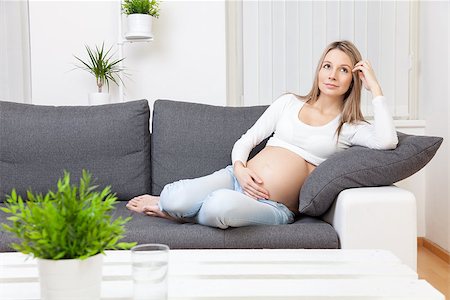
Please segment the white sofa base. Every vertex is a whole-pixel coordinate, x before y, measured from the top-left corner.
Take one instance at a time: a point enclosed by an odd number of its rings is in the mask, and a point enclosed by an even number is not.
[[[409,191],[393,186],[371,187],[349,189],[342,191],[329,211],[324,215],[323,219],[334,227],[338,234],[341,249],[383,249],[391,251],[403,262],[415,270],[417,269],[417,249],[416,200],[414,195]]]

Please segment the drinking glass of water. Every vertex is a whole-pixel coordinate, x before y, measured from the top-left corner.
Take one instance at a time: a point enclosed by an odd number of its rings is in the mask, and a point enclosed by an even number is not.
[[[168,292],[168,280],[167,276],[168,270],[169,248],[167,245],[159,244],[143,244],[131,248],[132,258],[132,273],[134,294],[133,299],[136,300],[166,300]]]

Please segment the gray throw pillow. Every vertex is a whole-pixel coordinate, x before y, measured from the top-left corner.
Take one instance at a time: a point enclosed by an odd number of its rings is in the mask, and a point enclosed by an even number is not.
[[[63,170],[70,171],[72,184],[78,182],[82,168],[90,171],[95,179],[94,183],[101,188],[110,185],[113,192],[121,199],[126,200],[138,195],[151,192],[149,109],[147,99],[99,106],[48,106],[24,104],[0,101],[0,203],[14,187],[20,195],[26,195],[26,190],[30,188],[36,193],[47,193],[49,189],[55,189],[58,178],[63,177]]]
[[[396,149],[390,150],[378,150],[355,146],[334,155],[322,163],[312,172],[303,185],[299,198],[299,212],[311,216],[319,216],[326,212],[341,191],[349,188],[382,186],[391,185],[414,174],[426,165],[433,157],[443,141],[442,137],[408,135],[398,131],[399,142]]]

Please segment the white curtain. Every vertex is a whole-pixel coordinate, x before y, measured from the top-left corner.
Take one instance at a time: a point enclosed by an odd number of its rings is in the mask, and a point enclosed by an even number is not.
[[[413,107],[417,105],[416,95],[417,77],[413,64],[417,52],[410,46],[412,38],[416,37],[419,32],[412,29],[413,25],[417,20],[417,15],[413,14],[419,4],[412,2],[375,0],[377,1],[360,1],[356,0],[340,1],[293,1],[287,0],[267,1],[263,0],[253,1],[242,0],[243,34],[242,38],[243,76],[243,105],[270,104],[275,98],[286,92],[293,92],[304,95],[308,93],[313,81],[313,77],[318,60],[325,46],[334,40],[347,39],[353,41],[361,52],[362,56],[370,60],[376,72],[384,93],[390,99],[392,114],[398,119],[415,118]],[[370,93],[362,92],[362,110],[366,117],[373,116]]]
[[[28,103],[31,103],[31,78],[30,55],[29,18],[28,9],[28,1],[23,1],[0,0],[0,100]]]

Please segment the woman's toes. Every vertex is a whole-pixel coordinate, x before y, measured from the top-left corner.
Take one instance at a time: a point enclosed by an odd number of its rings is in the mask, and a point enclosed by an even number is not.
[[[156,205],[148,205],[143,207],[143,212],[147,214],[148,215],[157,216],[161,216],[161,211],[160,211],[158,206]]]
[[[130,210],[138,212],[142,212],[142,211],[139,207],[139,202],[135,201],[131,201],[131,200],[126,204],[126,208]]]
[[[149,216],[153,216],[152,217],[157,215],[153,212],[149,211],[144,211],[144,215],[145,214]]]
[[[155,207],[147,205],[148,206],[144,206],[143,209],[144,212],[154,212],[155,208]]]
[[[136,211],[136,208],[132,206],[128,205],[126,205],[126,208],[132,211]]]
[[[149,195],[142,195],[134,198],[128,201],[126,205],[127,208],[134,211],[144,213],[146,212],[145,207],[147,207],[152,206],[148,210],[153,212],[154,214],[156,210],[160,209],[154,204],[157,204],[159,200],[157,197],[153,197]]]

